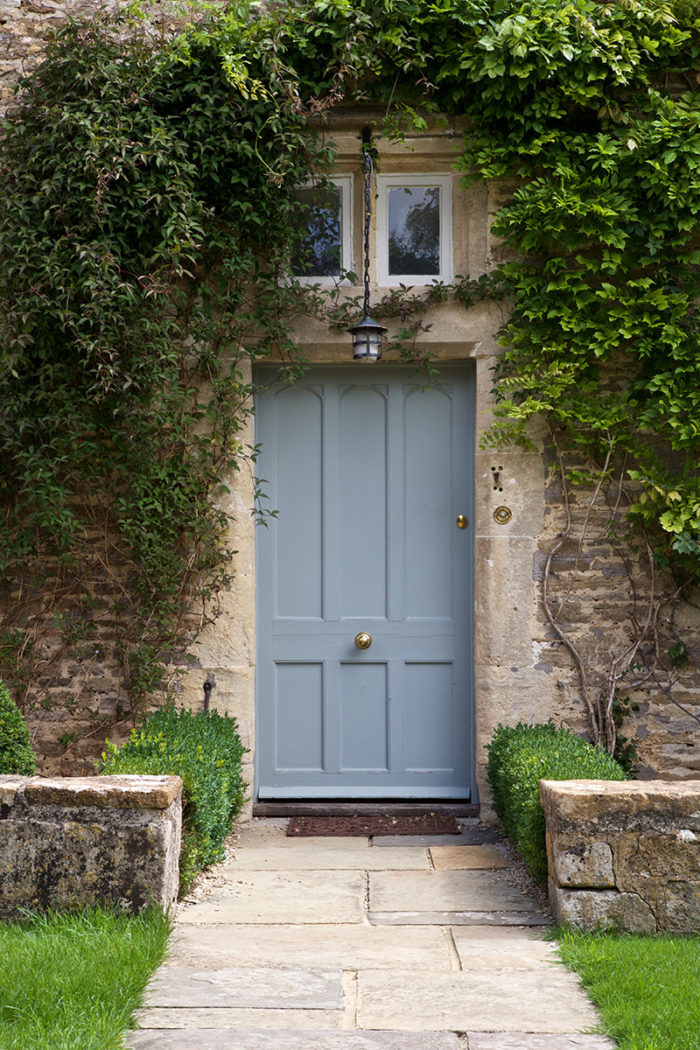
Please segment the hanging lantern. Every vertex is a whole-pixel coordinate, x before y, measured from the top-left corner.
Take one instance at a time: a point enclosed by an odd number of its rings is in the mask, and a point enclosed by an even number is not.
[[[352,334],[353,344],[353,359],[358,360],[375,361],[381,358],[382,336],[387,330],[376,322],[366,315],[362,321],[347,330]]]
[[[348,329],[353,341],[353,356],[354,360],[375,361],[381,359],[382,335],[388,330],[370,318],[370,291],[369,287],[371,204],[373,165],[370,149],[371,137],[370,128],[365,128],[362,133],[363,143],[364,189],[364,287],[363,320]]]

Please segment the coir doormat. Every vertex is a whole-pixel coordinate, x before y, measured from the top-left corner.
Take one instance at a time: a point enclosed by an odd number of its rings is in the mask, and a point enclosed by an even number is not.
[[[388,814],[366,815],[353,814],[341,816],[297,816],[290,819],[287,832],[287,836],[368,836],[391,835],[454,834],[459,834],[459,824],[454,816],[430,812],[418,815],[394,815]]]

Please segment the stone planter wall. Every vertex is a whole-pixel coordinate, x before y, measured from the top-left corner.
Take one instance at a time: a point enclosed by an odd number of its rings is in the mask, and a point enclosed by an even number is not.
[[[95,903],[114,904],[134,912],[153,902],[167,910],[177,899],[182,805],[182,782],[178,776],[127,776],[43,779],[0,775],[0,918],[15,918],[23,909],[42,910],[49,908],[74,909]]]
[[[556,922],[588,930],[613,926],[629,932],[698,932],[700,928],[700,781],[670,782],[656,780],[641,782],[573,781],[542,781],[539,788],[546,821],[550,903]]]

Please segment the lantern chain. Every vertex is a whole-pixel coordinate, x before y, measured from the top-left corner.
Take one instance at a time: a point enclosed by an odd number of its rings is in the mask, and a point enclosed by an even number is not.
[[[371,197],[373,173],[374,168],[368,142],[365,142],[364,155],[364,316],[369,317],[370,289],[370,233],[371,211]]]

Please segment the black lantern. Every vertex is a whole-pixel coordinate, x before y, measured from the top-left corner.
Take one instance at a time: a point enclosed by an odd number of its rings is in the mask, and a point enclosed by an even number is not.
[[[362,133],[363,143],[364,185],[364,289],[363,320],[348,329],[353,338],[353,356],[355,360],[376,361],[381,358],[382,334],[388,330],[370,318],[369,288],[371,200],[373,168],[370,146],[371,140],[370,128],[365,128]]]
[[[381,358],[382,336],[386,329],[373,320],[366,314],[362,321],[348,329],[353,339],[353,356],[355,360],[375,361]]]

